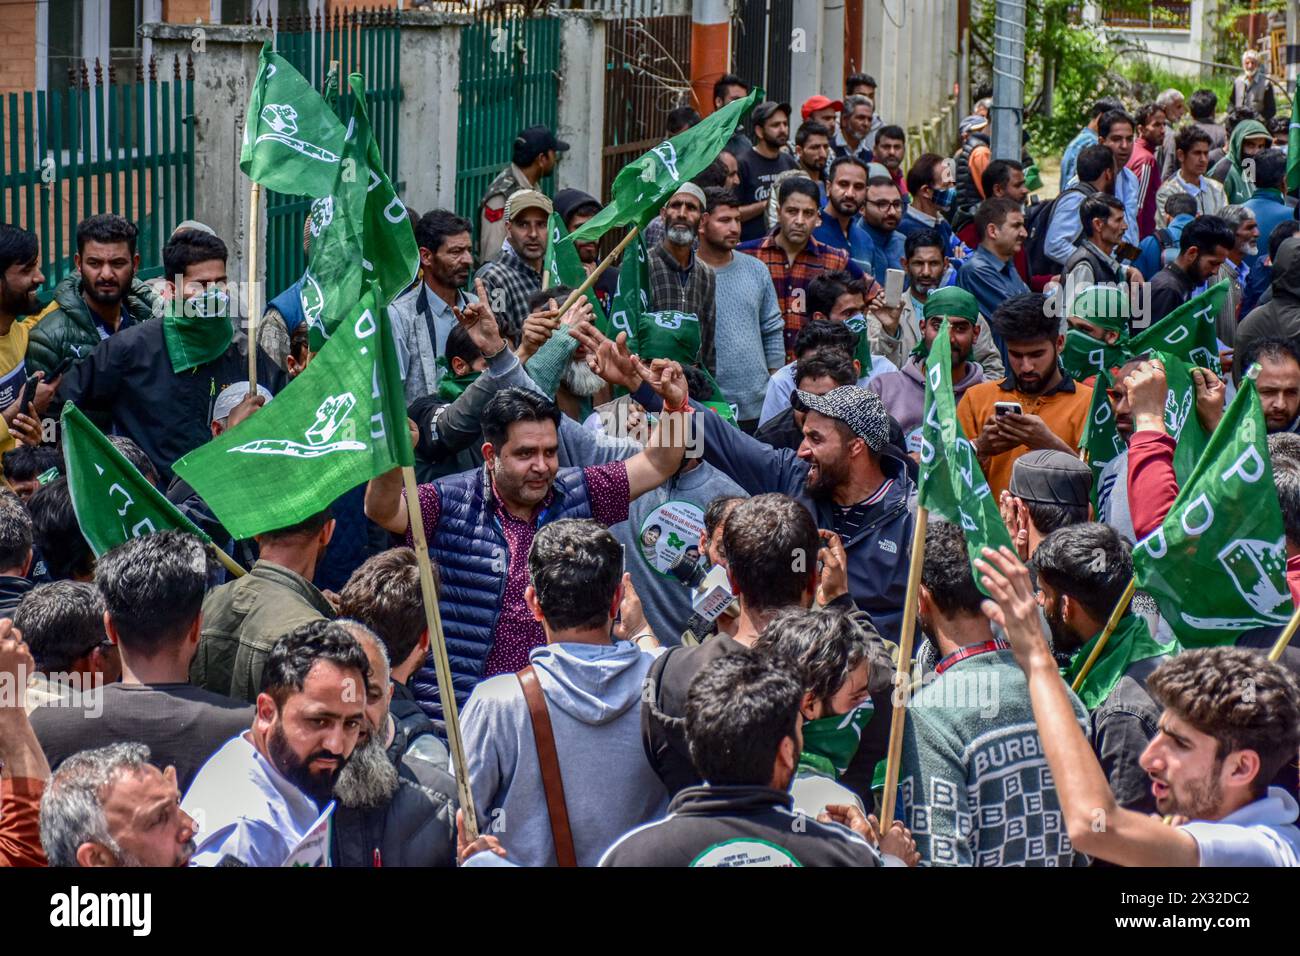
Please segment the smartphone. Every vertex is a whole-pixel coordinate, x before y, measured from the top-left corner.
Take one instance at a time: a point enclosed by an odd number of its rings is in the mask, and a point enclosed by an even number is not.
[[[26,379],[23,404],[19,413],[30,416],[32,413],[32,408],[37,386],[42,379],[38,373],[34,373]]]
[[[999,417],[1010,414],[1014,414],[1019,415],[1023,414],[1022,406],[1017,402],[1010,402],[1000,401],[995,403],[995,416]]]
[[[74,363],[76,357],[72,356],[68,356],[56,365],[49,373],[46,377],[46,380],[52,382],[70,369]]]
[[[885,288],[885,303],[887,307],[892,308],[898,306],[901,301],[904,283],[904,272],[899,269],[887,269]]]

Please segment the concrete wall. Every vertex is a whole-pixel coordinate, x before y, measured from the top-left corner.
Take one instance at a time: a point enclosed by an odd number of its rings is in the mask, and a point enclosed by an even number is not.
[[[562,22],[557,117],[557,137],[571,146],[556,170],[556,189],[577,188],[597,197],[601,195],[603,133],[605,110],[605,14],[585,11],[562,11],[559,15]]]
[[[461,28],[473,21],[469,15],[408,11],[402,13],[400,31],[403,96],[400,113],[398,154],[401,162],[398,179],[406,182],[404,200],[421,214],[435,208],[454,209],[459,100],[460,40]]]
[[[203,29],[203,51],[194,51],[193,26],[144,24],[141,34],[153,41],[155,53],[161,60],[193,52],[195,75],[195,218],[209,225],[226,243],[229,249],[228,274],[231,280],[247,280],[246,251],[248,247],[250,181],[239,171],[238,160],[248,100],[258,67],[258,56],[263,43],[272,36],[267,27],[206,25]],[[261,280],[265,269],[265,243],[261,244],[255,275]],[[265,206],[263,202],[258,234],[265,236]]]

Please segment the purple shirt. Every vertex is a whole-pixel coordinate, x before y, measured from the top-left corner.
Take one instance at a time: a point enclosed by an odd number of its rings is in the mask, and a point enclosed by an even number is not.
[[[553,503],[555,492],[553,486],[545,498],[534,510],[532,520],[526,521],[512,515],[495,494],[495,513],[507,542],[508,556],[505,588],[493,633],[493,642],[485,664],[483,679],[505,673],[515,673],[528,665],[530,651],[547,643],[541,622],[535,620],[524,601],[524,592],[529,583],[528,555],[538,528],[536,517]],[[603,525],[608,526],[627,520],[629,509],[629,490],[626,462],[618,461],[603,465],[582,468],[592,518]],[[430,541],[434,539],[441,512],[438,490],[435,484],[420,484],[418,490],[426,538]],[[408,531],[407,545],[414,544]]]

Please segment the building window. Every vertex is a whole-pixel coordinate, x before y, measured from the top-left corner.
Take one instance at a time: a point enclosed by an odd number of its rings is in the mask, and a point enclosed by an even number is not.
[[[1184,0],[1154,0],[1142,10],[1119,8],[1112,5],[1102,5],[1102,19],[1107,26],[1128,29],[1191,30],[1191,3]]]

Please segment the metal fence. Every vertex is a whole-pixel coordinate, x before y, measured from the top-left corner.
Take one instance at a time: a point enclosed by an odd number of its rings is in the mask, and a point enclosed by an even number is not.
[[[337,11],[324,15],[283,18],[266,23],[275,30],[275,49],[322,93],[332,66],[337,66],[336,111],[345,124],[353,112],[353,100],[346,77],[354,72],[364,75],[366,103],[373,132],[386,171],[400,196],[406,184],[399,179],[398,130],[402,91],[400,79],[400,35],[396,10]],[[311,199],[267,191],[266,286],[270,298],[301,277],[306,265],[302,244],[303,230]]]
[[[608,22],[606,26],[606,61],[604,129],[602,156],[602,201],[608,202],[613,181],[624,165],[635,159],[666,138],[667,115],[673,108],[690,103],[690,69],[691,17],[686,15],[622,19]]]
[[[520,130],[539,123],[555,130],[558,116],[558,72],[560,60],[560,19],[553,17],[524,17],[510,11],[496,11],[461,29],[458,127],[455,200],[456,212],[472,221],[474,244],[478,244],[479,204],[492,180],[511,160],[512,142]],[[540,186],[549,195],[554,190],[553,177],[548,177]]]
[[[41,293],[46,296],[73,268],[76,224],[89,216],[113,211],[138,225],[142,279],[162,274],[161,248],[176,223],[193,216],[194,196],[193,67],[176,59],[162,66],[154,59],[138,66],[134,80],[123,82],[99,63],[69,70],[69,90],[10,92],[0,99],[0,128],[3,132],[3,151],[0,155],[0,214],[4,222],[29,229],[41,238],[41,269],[47,279]]]
[[[763,87],[769,100],[784,102],[789,100],[791,85],[791,41],[793,26],[793,0],[737,0],[732,23],[733,35],[732,71],[747,82]]]

